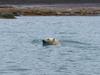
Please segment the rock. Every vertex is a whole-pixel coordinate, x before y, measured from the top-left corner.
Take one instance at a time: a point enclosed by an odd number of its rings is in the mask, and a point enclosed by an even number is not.
[[[14,14],[8,13],[2,13],[1,15],[0,13],[0,18],[11,19],[15,19],[16,17],[15,18]]]

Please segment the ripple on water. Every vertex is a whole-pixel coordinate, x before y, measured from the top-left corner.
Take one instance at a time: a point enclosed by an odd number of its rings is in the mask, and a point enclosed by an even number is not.
[[[61,16],[62,17],[55,16],[51,17],[37,16],[32,17],[32,16],[25,16],[20,17],[16,18],[18,19],[10,20],[4,20],[6,19],[0,20],[0,75],[100,75],[100,29],[100,17],[94,17],[86,16],[88,17],[76,16],[67,17]],[[61,44],[60,46],[49,46],[43,47],[42,45],[42,41],[41,41],[44,36],[51,36],[56,38],[60,40]]]
[[[92,44],[88,43],[75,40],[70,40],[64,39],[60,39],[60,43],[61,43],[60,47],[75,47],[81,49],[100,49],[100,47],[98,46],[92,46]],[[34,39],[31,43],[35,45],[36,46],[41,46],[42,48],[42,41],[41,40],[43,39]],[[54,46],[47,46],[43,48],[49,48]],[[56,45],[55,47],[57,47]]]
[[[8,66],[4,69],[0,69],[0,74],[11,74],[15,72],[20,73],[26,73],[31,71],[32,69],[20,67],[21,66]],[[12,63],[11,61],[10,63]]]

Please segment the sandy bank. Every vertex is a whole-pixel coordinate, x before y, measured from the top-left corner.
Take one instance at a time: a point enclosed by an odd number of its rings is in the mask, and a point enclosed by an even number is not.
[[[26,15],[31,16],[38,16],[36,15],[42,16],[40,15],[45,16],[55,15],[60,16],[68,16],[75,15],[75,16],[79,15],[83,16],[86,15],[86,16],[90,15],[94,16],[95,15],[100,15],[100,8],[98,5],[97,7],[95,6],[90,7],[92,6],[83,6],[83,7],[78,5],[78,6],[75,7],[71,5],[69,6],[65,6],[63,5],[62,7],[58,5],[59,6],[54,6],[53,4],[53,6],[39,5],[27,6],[29,5],[14,5],[10,6],[6,5],[7,6],[2,5],[4,6],[0,6],[0,13],[12,13],[16,15],[21,15],[28,16]]]

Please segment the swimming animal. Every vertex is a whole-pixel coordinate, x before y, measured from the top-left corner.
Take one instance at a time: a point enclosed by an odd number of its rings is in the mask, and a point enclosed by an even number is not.
[[[47,38],[42,40],[43,46],[52,45],[59,45],[60,44],[59,40],[58,40],[55,38]]]

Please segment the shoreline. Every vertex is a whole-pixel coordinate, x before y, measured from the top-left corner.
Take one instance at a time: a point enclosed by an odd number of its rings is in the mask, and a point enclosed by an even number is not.
[[[61,5],[57,4],[59,5],[0,5],[0,13],[11,13],[16,15],[31,16],[39,16],[37,15],[42,16],[95,16],[100,15],[100,7],[99,6],[95,6],[95,5],[91,7],[90,5],[87,6],[86,4],[83,6],[79,4],[77,4],[79,5],[75,4],[63,5],[65,4]]]

